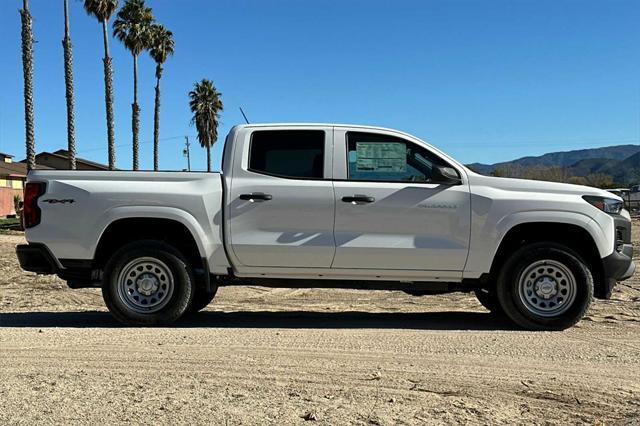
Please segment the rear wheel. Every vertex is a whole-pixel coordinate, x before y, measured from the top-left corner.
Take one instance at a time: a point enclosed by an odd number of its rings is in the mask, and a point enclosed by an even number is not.
[[[203,288],[197,288],[194,295],[193,299],[187,310],[187,313],[196,313],[207,307],[211,302],[215,296],[217,292],[217,287],[214,288],[212,292],[208,292]]]
[[[563,330],[577,323],[585,315],[593,296],[593,279],[589,268],[577,254],[567,247],[550,242],[526,245],[515,252],[504,265],[498,277],[497,290],[498,299],[506,314],[517,324],[527,329],[536,330]]]
[[[166,243],[150,240],[145,240],[125,245],[114,254],[105,267],[105,273],[102,289],[103,298],[109,310],[119,322],[129,325],[152,325],[169,324],[184,314],[193,297],[193,278],[190,266],[179,252]]]

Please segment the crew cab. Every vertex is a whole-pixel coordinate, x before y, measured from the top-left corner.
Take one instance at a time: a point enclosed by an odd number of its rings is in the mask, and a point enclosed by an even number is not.
[[[525,329],[556,330],[568,328],[583,317],[593,297],[609,298],[616,283],[633,275],[630,217],[618,196],[596,188],[548,182],[491,177],[477,174],[436,148],[406,133],[377,127],[324,124],[254,124],[234,126],[225,141],[221,173],[33,170],[25,187],[23,219],[28,243],[16,248],[22,269],[42,274],[57,274],[73,288],[101,287],[105,303],[117,320],[129,325],[165,325],[208,306],[220,286],[248,284],[275,287],[318,287],[399,290],[418,296],[456,291],[474,292],[484,307],[496,314],[505,315]]]

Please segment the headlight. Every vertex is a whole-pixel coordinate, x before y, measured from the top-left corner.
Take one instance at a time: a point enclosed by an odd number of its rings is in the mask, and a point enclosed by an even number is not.
[[[623,208],[623,202],[615,199],[595,196],[583,196],[582,198],[589,203],[595,207],[607,213],[617,214],[620,213]]]

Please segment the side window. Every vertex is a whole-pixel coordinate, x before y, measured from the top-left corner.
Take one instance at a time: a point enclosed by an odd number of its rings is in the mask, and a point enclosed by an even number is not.
[[[265,130],[252,133],[249,157],[249,170],[258,173],[288,178],[323,179],[324,164],[325,132],[321,130]]]
[[[411,182],[420,182],[425,183],[431,180],[433,165],[448,166],[445,162],[427,150],[413,143],[397,137],[373,133],[347,132],[348,158],[348,180],[362,181]]]

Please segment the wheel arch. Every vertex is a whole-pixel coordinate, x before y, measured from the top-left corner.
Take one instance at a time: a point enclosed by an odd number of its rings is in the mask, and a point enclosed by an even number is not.
[[[145,239],[150,239],[164,241],[174,246],[178,246],[182,245],[183,250],[179,250],[187,257],[191,256],[204,257],[191,231],[181,222],[174,219],[151,217],[128,217],[114,220],[107,225],[101,233],[96,245],[94,253],[94,261],[99,264],[114,251],[111,250],[133,241]],[[185,238],[181,243],[177,238],[177,236]]]
[[[146,206],[123,206],[113,208],[107,211],[96,220],[93,228],[100,230],[90,250],[94,258],[100,244],[110,227],[115,223],[127,220],[148,220],[151,222],[155,220],[164,220],[181,225],[188,230],[196,245],[201,257],[208,257],[211,251],[211,242],[207,234],[194,216],[190,213],[184,210],[172,207]]]
[[[588,266],[593,276],[594,282],[594,295],[598,298],[605,297],[606,287],[604,280],[604,272],[599,250],[595,240],[591,233],[586,228],[576,224],[552,222],[536,222],[519,223],[513,226],[503,235],[491,265],[490,276],[495,278],[511,253],[526,244],[547,241],[553,242],[567,247],[576,253]]]
[[[209,288],[209,271],[207,257],[203,250],[202,244],[198,242],[198,238],[188,226],[183,222],[174,218],[139,216],[132,216],[117,219],[109,223],[101,233],[96,245],[93,258],[94,267],[101,269],[108,261],[111,255],[119,248],[128,243],[141,240],[155,240],[164,242],[170,245],[180,252],[190,264],[193,269],[197,284]]]

